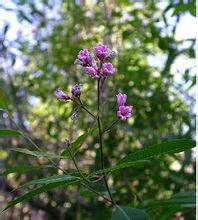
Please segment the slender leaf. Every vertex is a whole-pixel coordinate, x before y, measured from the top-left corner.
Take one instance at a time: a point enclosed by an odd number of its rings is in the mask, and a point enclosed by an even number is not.
[[[31,151],[27,149],[19,148],[14,148],[11,150],[26,154],[31,155],[37,157],[41,157],[56,158],[64,158],[67,156],[62,156],[55,154],[46,152],[38,151]]]
[[[186,139],[182,139],[180,140],[175,140],[166,142],[159,144],[154,145],[146,147],[143,149],[137,150],[123,158],[124,159],[119,160],[117,164],[127,163],[134,162],[139,160],[143,160],[151,158],[155,156],[166,154],[178,153],[194,147],[196,146],[196,145],[195,141]]]
[[[43,165],[37,166],[39,165],[34,166],[24,165],[19,165],[14,167],[13,167],[6,170],[1,173],[0,176],[5,176],[9,174],[14,173],[29,171],[34,170],[46,168],[53,168],[53,166],[49,165]]]
[[[12,207],[17,204],[23,201],[25,201],[35,196],[44,192],[46,192],[53,189],[57,187],[67,186],[73,183],[74,181],[73,182],[71,181],[67,182],[69,181],[58,181],[60,182],[55,182],[47,184],[44,185],[28,192],[7,203],[7,206],[2,210],[4,211],[11,207]]]
[[[2,129],[0,129],[0,137],[17,137],[22,135],[21,132],[20,132],[16,130]]]
[[[146,213],[142,210],[134,208],[126,207],[117,206],[116,210],[113,212],[111,220],[148,220],[148,217]]]
[[[79,192],[80,196],[84,197],[85,198],[91,198],[95,197],[95,194],[92,192],[85,189],[80,189]]]
[[[111,173],[118,170],[128,167],[136,167],[146,165],[144,164],[150,162],[147,160],[141,160],[139,161],[134,162],[130,162],[124,163],[124,162],[118,165],[113,166],[105,169],[96,171],[92,173],[89,176],[88,174],[88,178],[92,178],[100,174],[105,173]]]
[[[196,206],[196,197],[195,192],[181,192],[183,193],[178,193],[173,196],[169,199],[165,200],[160,200],[152,202],[150,202],[145,206],[143,206],[144,209],[149,210],[156,209],[158,207],[170,207],[177,206],[184,207],[195,208]]]
[[[19,186],[18,190],[20,188],[26,187],[30,185],[43,184],[53,183],[56,182],[69,181],[80,180],[80,178],[76,176],[68,175],[52,175],[54,176],[50,176],[45,178],[37,179],[27,182],[20,186]]]

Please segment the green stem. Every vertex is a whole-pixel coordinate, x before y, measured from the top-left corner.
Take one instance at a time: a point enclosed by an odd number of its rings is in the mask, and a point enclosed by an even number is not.
[[[83,109],[94,118],[96,118],[94,114],[91,113],[83,104],[79,98],[80,102],[79,104],[75,99],[72,98],[71,100],[78,105]]]
[[[103,134],[109,131],[117,124],[119,120],[117,118],[112,124],[103,131],[102,130],[102,134]]]
[[[81,176],[82,178],[86,183],[87,184],[81,183],[79,183],[88,189],[104,199],[105,200],[111,203],[113,202],[98,192],[88,185],[89,184],[89,180],[84,176],[79,168],[74,156],[73,155],[69,144],[67,144],[67,149],[71,158],[73,162],[75,167]]]
[[[103,170],[105,168],[104,165],[104,156],[103,149],[102,134],[100,120],[100,77],[97,82],[97,95],[98,97],[97,102],[98,116],[97,120],[98,124],[99,138],[100,147],[101,163],[101,169]],[[113,204],[115,205],[116,203],[114,201],[109,187],[108,184],[107,178],[105,172],[102,172],[105,185],[107,189],[109,195]]]

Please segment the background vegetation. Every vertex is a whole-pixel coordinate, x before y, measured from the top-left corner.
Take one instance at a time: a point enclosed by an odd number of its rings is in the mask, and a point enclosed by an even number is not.
[[[120,123],[110,132],[104,136],[105,166],[111,166],[119,159],[136,149],[167,140],[186,138],[193,138],[195,128],[193,111],[194,99],[191,92],[195,83],[195,77],[191,69],[181,67],[178,72],[173,71],[172,67],[177,58],[190,59],[195,59],[194,44],[196,39],[177,40],[175,34],[180,20],[186,13],[195,16],[195,2],[190,0],[186,1],[146,1],[109,0],[105,1],[29,0],[15,0],[13,8],[3,2],[2,9],[8,12],[12,11],[16,14],[21,27],[14,39],[9,39],[10,24],[5,22],[1,29],[0,46],[1,71],[0,76],[1,93],[5,93],[9,109],[15,121],[44,151],[60,154],[65,148],[65,138],[74,140],[88,129],[91,123],[91,118],[84,112],[80,112],[77,122],[73,122],[70,118],[74,108],[71,103],[59,103],[54,96],[54,90],[59,87],[69,90],[69,85],[80,83],[82,88],[82,99],[92,111],[96,111],[96,86],[94,81],[83,74],[82,70],[73,64],[79,50],[83,48],[91,49],[94,44],[103,42],[118,53],[113,63],[116,69],[116,74],[105,83],[103,94],[103,127],[111,123],[116,117],[115,92],[119,91],[128,94],[128,103],[132,103],[134,107],[133,117],[126,123]],[[118,171],[109,177],[115,191],[114,198],[119,204],[135,207],[144,207],[152,200],[165,200],[180,192],[191,192],[195,190],[195,165],[191,150],[180,154],[157,157],[144,166]],[[9,219],[94,219],[108,219],[111,215],[111,208],[90,195],[80,190],[80,186],[71,186],[67,188],[56,189],[37,196],[3,213],[2,218]],[[21,137],[0,139],[0,162],[2,170],[21,164],[30,165],[45,164],[49,162],[45,159],[40,159],[11,151],[12,147],[34,149],[31,143]],[[2,191],[1,201],[2,207],[15,196],[21,194],[25,190],[10,192],[16,187],[26,181],[49,176],[54,173],[54,169],[41,169],[28,172],[16,173],[0,178],[0,184]],[[98,138],[96,134],[88,137],[83,144],[77,157],[80,167],[86,171],[90,171],[99,168],[99,161]],[[147,211],[153,219],[195,219],[195,213],[190,205],[182,206],[174,208],[161,206]],[[0,128],[6,128],[17,129],[15,124],[10,120],[7,114],[0,110]],[[65,169],[73,169],[72,161],[67,160],[53,160]],[[99,190],[103,191],[103,185]]]

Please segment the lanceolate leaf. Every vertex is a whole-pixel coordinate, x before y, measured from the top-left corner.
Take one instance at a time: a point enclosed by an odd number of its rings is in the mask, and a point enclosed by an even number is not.
[[[26,193],[21,196],[20,196],[17,198],[7,203],[7,206],[2,210],[4,211],[11,207],[12,207],[17,204],[23,201],[25,201],[39,194],[53,189],[57,187],[67,186],[73,183],[72,181],[58,181],[60,182],[55,182],[47,184],[44,185],[28,192],[29,193]]]
[[[176,194],[169,199],[165,200],[160,200],[148,203],[147,205],[143,207],[144,209],[149,210],[156,209],[158,207],[169,207],[178,206],[182,207],[195,208],[196,206],[196,197],[195,192],[184,192]]]
[[[81,179],[77,176],[73,176],[68,174],[69,175],[56,175],[45,178],[34,180],[31,181],[24,184],[18,188],[18,189],[26,186],[40,184],[45,184],[40,187],[28,192],[12,201],[8,203],[4,210],[5,210],[21,202],[29,199],[36,195],[41,194],[39,193],[45,192],[57,187],[70,185],[79,183]],[[99,170],[90,175],[88,175],[88,178],[91,178],[97,175],[102,173],[102,170]],[[114,167],[105,169],[104,172],[109,172],[113,170],[121,169],[121,166],[120,166],[116,168]],[[132,164],[135,165],[140,164],[139,162]],[[143,162],[141,161],[140,161],[141,163]]]
[[[21,132],[20,132],[16,130],[2,129],[0,129],[0,137],[17,137],[22,135]]]
[[[135,167],[143,165],[149,161],[145,159],[149,159],[155,156],[157,156],[165,154],[176,153],[184,151],[191,148],[195,147],[196,142],[192,140],[188,140],[182,139],[184,140],[176,140],[150,146],[146,147],[146,148],[134,151],[134,153],[128,155],[122,159],[118,161],[117,165],[107,168],[103,170],[99,170],[88,176],[92,177],[102,173],[103,172],[107,173],[122,169],[128,167]]]
[[[34,166],[24,165],[19,165],[14,167],[13,167],[6,170],[1,173],[0,176],[5,176],[11,173],[15,173],[28,171],[40,169],[49,168],[53,168],[53,166],[49,165],[41,165],[37,166],[39,165]]]
[[[142,210],[134,208],[126,207],[117,206],[116,210],[113,212],[111,220],[148,220],[148,217],[146,213]]]
[[[26,154],[31,155],[37,157],[41,157],[56,158],[60,158],[58,159],[62,158],[65,158],[65,156],[59,156],[61,155],[46,152],[38,151],[31,151],[27,149],[19,148],[14,148],[11,150]]]
[[[134,162],[139,160],[143,160],[151,158],[155,156],[166,154],[178,153],[194,147],[196,146],[196,145],[195,141],[186,139],[183,139],[179,140],[175,140],[166,142],[159,144],[154,145],[143,148],[144,149],[137,150],[118,161],[117,165],[119,165],[123,163]]]
[[[139,161],[134,162],[130,162],[124,163],[124,162],[120,164],[114,166],[101,170],[96,171],[92,173],[87,177],[92,178],[93,178],[93,177],[103,173],[111,173],[118,170],[128,167],[134,167],[143,166],[144,164],[150,162],[147,160],[141,160]]]
[[[80,178],[75,176],[67,175],[52,175],[54,176],[50,176],[45,178],[37,179],[27,182],[19,187],[18,189],[24,187],[31,185],[42,184],[46,184],[50,183],[67,181],[70,182],[68,181],[80,180]]]

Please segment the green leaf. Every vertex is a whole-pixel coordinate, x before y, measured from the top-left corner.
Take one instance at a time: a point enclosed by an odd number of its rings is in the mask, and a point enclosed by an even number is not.
[[[145,206],[143,206],[143,208],[149,210],[156,209],[156,207],[163,207],[172,206],[170,207],[176,206],[192,208],[195,208],[196,206],[196,197],[195,192],[181,192],[176,194],[169,199],[165,200],[160,200],[152,202],[150,202]]]
[[[155,156],[166,154],[178,153],[194,147],[196,146],[196,142],[192,140],[185,139],[181,139],[179,140],[175,140],[166,142],[159,144],[157,144],[143,148],[144,149],[137,150],[123,158],[124,159],[119,160],[117,164],[119,165],[123,163],[127,163],[134,162],[139,160],[143,160],[151,158]]]
[[[85,198],[91,198],[95,197],[95,194],[92,192],[85,189],[80,189],[79,192],[80,196],[84,197]]]
[[[20,132],[16,130],[2,129],[0,129],[0,138],[1,136],[4,137],[17,137],[22,135],[21,132]]]
[[[44,192],[46,192],[57,187],[67,186],[73,183],[75,181],[69,181],[69,182],[66,180],[63,181],[55,182],[47,184],[44,185],[28,192],[7,203],[7,206],[2,210],[4,211],[11,207],[12,207],[17,204],[23,201],[25,201],[33,197],[34,196],[35,196]]]
[[[6,170],[1,173],[0,176],[5,176],[9,174],[14,173],[29,171],[34,170],[46,168],[53,168],[53,166],[49,165],[34,166],[24,165],[20,165],[13,167]]]
[[[80,147],[82,142],[84,142],[88,135],[88,133],[85,133],[81,135],[72,143],[71,144],[71,149],[74,156],[76,154],[76,150],[77,152],[79,148]],[[61,155],[62,156],[69,156],[67,149],[63,151]]]
[[[136,167],[144,165],[144,164],[150,162],[147,160],[139,160],[141,161],[133,162],[128,162],[124,163],[124,162],[120,164],[114,166],[101,170],[96,171],[92,173],[89,176],[88,174],[88,178],[92,178],[100,174],[105,173],[111,173],[118,170],[128,167]]]
[[[113,172],[127,167],[136,167],[146,165],[144,164],[150,162],[147,160],[139,160],[141,161],[133,162],[134,161],[130,162],[123,162],[117,165],[107,168],[103,170],[105,173]]]
[[[52,175],[54,176],[45,177],[47,178],[36,179],[25,183],[18,188],[20,188],[25,187],[31,185],[41,184],[45,184],[57,182],[68,181],[80,180],[80,178],[75,176],[67,175]]]
[[[113,212],[111,220],[148,220],[148,217],[146,213],[142,210],[134,208],[126,207],[117,206],[116,210]]]
[[[31,151],[27,149],[18,148],[14,148],[11,150],[26,154],[31,155],[36,157],[40,157],[55,158],[65,158],[65,156],[61,156],[56,154],[46,152],[38,151]]]
[[[75,155],[77,153],[84,142],[89,135],[93,135],[97,130],[98,129],[94,128],[93,129],[79,136],[75,141],[71,143],[71,150],[73,155]],[[67,156],[68,158],[69,154],[67,149],[63,151],[61,155],[62,156]]]

